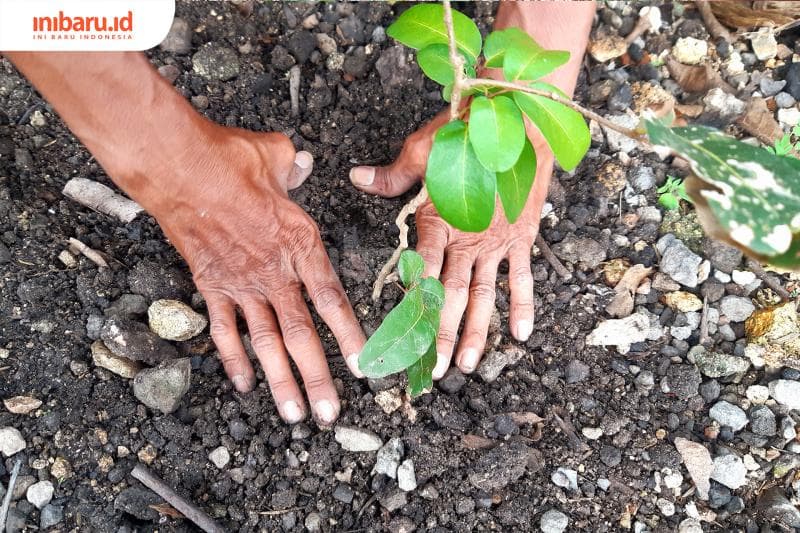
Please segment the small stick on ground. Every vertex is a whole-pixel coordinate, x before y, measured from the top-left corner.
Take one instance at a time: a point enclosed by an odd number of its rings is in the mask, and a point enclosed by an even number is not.
[[[9,482],[4,499],[0,508],[0,531],[5,531],[7,516],[17,478],[21,464],[21,459],[17,459],[12,470]]]
[[[74,253],[79,253],[83,255],[99,266],[102,267],[108,268],[108,264],[99,252],[89,247],[77,239],[73,238],[69,238],[69,246],[71,250],[74,250]]]
[[[699,342],[702,345],[706,345],[710,340],[708,332],[708,300],[707,296],[704,296],[700,325],[700,329]]]
[[[711,35],[716,38],[721,38],[730,43],[732,40],[730,32],[718,21],[712,10],[708,0],[695,0],[695,5],[702,18],[705,25]]]
[[[567,437],[570,448],[577,452],[582,452],[590,450],[587,446],[578,435],[576,430],[569,417],[568,413],[561,406],[551,406],[551,412],[552,416],[561,430]]]
[[[112,189],[99,182],[84,178],[73,178],[66,183],[62,191],[65,196],[93,210],[116,218],[125,223],[131,222],[143,209],[139,204],[117,193]]]
[[[629,45],[651,27],[650,18],[644,15],[639,17],[637,23],[629,35],[625,37],[625,42]]]
[[[137,464],[131,473],[132,477],[140,481],[148,488],[166,500],[172,506],[200,528],[207,533],[224,533],[225,529],[218,524],[207,514],[196,506],[179,495],[162,480],[141,464]]]
[[[294,65],[289,72],[289,86],[291,109],[291,113],[293,117],[297,117],[299,114],[299,93],[301,74],[300,66]]]
[[[380,297],[383,287],[387,284],[387,278],[399,260],[401,253],[408,248],[408,235],[409,227],[407,221],[408,216],[414,214],[418,208],[428,197],[424,183],[418,194],[403,207],[397,217],[395,222],[400,231],[399,238],[400,242],[390,258],[382,268],[374,284],[373,288],[372,297],[373,301],[377,301]]]
[[[766,272],[761,265],[756,260],[748,259],[746,264],[749,269],[770,288],[785,301],[793,300],[791,294],[784,288],[776,277]]]
[[[303,507],[292,507],[286,509],[280,510],[276,510],[264,511],[258,512],[259,515],[270,516],[276,516],[296,511],[303,510]]]
[[[572,275],[553,253],[549,246],[540,234],[536,236],[535,244],[539,249],[544,257],[560,277],[566,281],[572,280]]]

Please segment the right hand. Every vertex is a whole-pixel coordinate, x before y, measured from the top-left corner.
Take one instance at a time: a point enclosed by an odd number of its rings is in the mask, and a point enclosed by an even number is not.
[[[301,421],[307,414],[304,398],[292,373],[289,357],[294,361],[302,377],[316,422],[328,426],[338,417],[340,405],[323,349],[301,291],[304,286],[319,315],[330,327],[352,373],[361,378],[356,361],[366,340],[342,287],[332,267],[314,221],[287,196],[287,190],[298,186],[310,175],[314,161],[308,152],[296,152],[291,142],[284,134],[251,132],[207,123],[206,143],[199,143],[194,168],[172,168],[171,180],[179,192],[160,199],[149,198],[153,216],[190,266],[196,284],[206,301],[211,324],[210,329],[226,372],[239,392],[249,392],[256,384],[254,371],[242,345],[237,326],[237,307],[245,318],[254,350],[264,371],[281,417],[291,424]]]

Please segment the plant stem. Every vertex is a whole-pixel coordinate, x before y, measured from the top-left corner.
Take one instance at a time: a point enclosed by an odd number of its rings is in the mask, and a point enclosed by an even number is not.
[[[464,90],[463,59],[457,50],[454,29],[452,11],[450,0],[443,0],[444,14],[444,21],[448,35],[449,57],[454,70],[454,79],[450,107],[450,121],[458,119],[462,91]]]
[[[391,273],[398,261],[402,252],[408,248],[408,235],[409,227],[407,223],[408,216],[414,214],[419,206],[428,198],[427,190],[424,184],[415,197],[402,207],[398,215],[395,222],[400,231],[399,238],[400,242],[390,258],[383,266],[373,286],[372,299],[377,302],[380,297],[383,288],[387,283],[387,278]]]

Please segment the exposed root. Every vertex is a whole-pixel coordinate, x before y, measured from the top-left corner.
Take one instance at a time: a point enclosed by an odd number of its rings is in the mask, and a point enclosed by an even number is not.
[[[378,301],[384,286],[390,282],[387,279],[399,260],[401,253],[408,248],[408,235],[409,227],[407,221],[408,216],[413,215],[419,207],[428,197],[427,190],[424,184],[416,196],[403,206],[398,215],[395,222],[400,231],[399,240],[399,244],[388,261],[385,263],[377,277],[373,287],[372,297],[373,301]]]

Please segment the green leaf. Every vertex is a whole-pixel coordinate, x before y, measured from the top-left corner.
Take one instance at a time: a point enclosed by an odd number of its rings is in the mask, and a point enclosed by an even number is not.
[[[442,89],[442,97],[445,102],[450,103],[452,95],[453,84],[451,83],[447,85],[445,85]]]
[[[484,46],[484,50],[485,66],[492,68],[498,68],[503,67],[504,55],[507,50],[516,45],[528,43],[538,46],[529,35],[518,28],[508,28],[508,29],[493,31],[487,37]]]
[[[494,212],[496,188],[496,175],[483,167],[477,158],[469,141],[467,126],[463,121],[454,120],[438,129],[427,163],[426,184],[431,200],[442,218],[456,228],[467,232],[479,232],[485,230],[491,222]]]
[[[679,199],[675,195],[670,192],[660,194],[658,201],[665,209],[669,210],[673,210],[678,209],[679,205]]]
[[[470,108],[468,128],[470,142],[481,164],[489,170],[495,172],[508,170],[518,160],[526,139],[526,133],[523,119],[519,109],[512,99],[505,96],[497,96],[491,99],[480,96],[473,99]]]
[[[521,155],[510,170],[497,173],[497,190],[501,200],[507,220],[513,224],[517,219],[524,208],[535,178],[537,162],[535,151],[526,136]]]
[[[369,378],[380,378],[404,370],[418,361],[426,352],[435,339],[438,329],[430,320],[430,312],[426,313],[422,288],[418,286],[407,292],[403,299],[384,319],[382,323],[364,346],[358,360],[359,369]]]
[[[402,13],[395,22],[387,28],[387,35],[411,48],[420,49],[432,44],[448,44],[448,37],[444,22],[444,9],[442,5],[437,3],[422,3],[414,6]],[[455,38],[458,48],[474,63],[480,53],[482,42],[480,32],[475,24],[469,17],[453,9],[453,26]]]
[[[793,244],[793,236],[800,232],[800,169],[800,159],[773,155],[765,150],[736,140],[710,128],[698,126],[671,129],[649,119],[646,124],[648,134],[652,143],[670,148],[688,161],[698,179],[697,186],[690,187],[701,221],[706,220],[705,225],[713,225],[725,232],[724,237],[751,253],[768,258],[786,253]]]
[[[438,333],[440,317],[440,312],[444,304],[444,288],[441,282],[435,278],[431,277],[426,277],[421,279],[417,288],[421,291],[423,302],[423,308],[424,316]]]
[[[431,79],[441,85],[453,84],[454,78],[453,65],[450,63],[448,46],[444,44],[431,44],[420,50],[417,54],[417,60],[420,67],[425,74]]]
[[[529,43],[519,39],[505,52],[503,62],[503,73],[507,81],[515,82],[521,80],[536,80],[549,74],[569,60],[570,52],[558,50],[547,50],[542,48],[531,39]]]
[[[418,396],[424,392],[431,390],[433,386],[432,372],[437,360],[436,343],[432,342],[427,351],[418,361],[406,369],[408,380],[408,392],[413,397]]]
[[[410,250],[406,250],[401,253],[398,263],[398,270],[399,276],[403,284],[406,288],[410,288],[418,283],[424,270],[424,261],[420,255],[414,251]]]
[[[579,113],[564,105],[545,97],[514,91],[513,96],[515,101],[520,108],[540,131],[549,145],[561,167],[568,171],[576,167],[588,150],[591,142],[590,132],[583,118]],[[531,84],[532,88],[563,94],[559,89],[551,85],[539,82]]]

